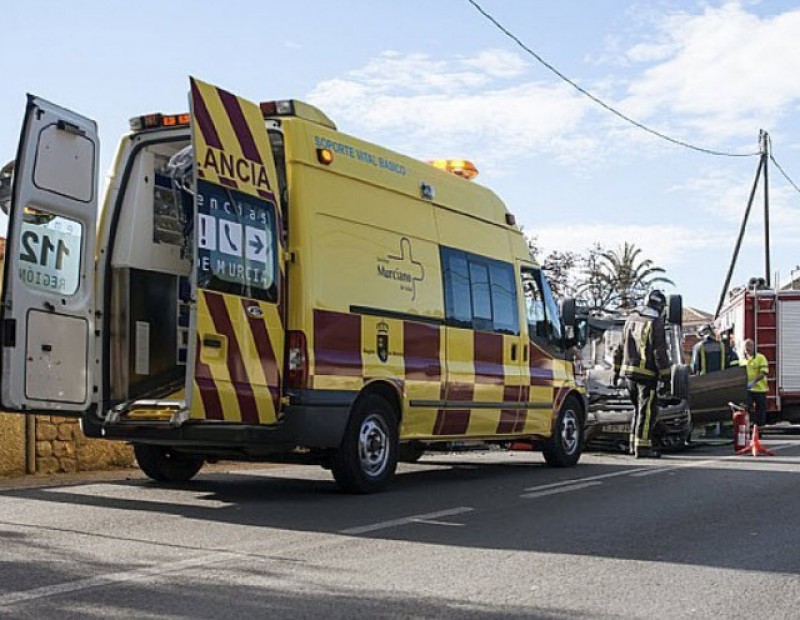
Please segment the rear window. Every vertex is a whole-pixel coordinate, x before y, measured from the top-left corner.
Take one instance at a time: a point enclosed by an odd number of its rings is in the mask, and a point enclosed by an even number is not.
[[[198,227],[197,235],[198,253],[197,275],[200,288],[238,295],[270,302],[277,302],[277,267],[275,206],[271,202],[198,179],[197,187]]]

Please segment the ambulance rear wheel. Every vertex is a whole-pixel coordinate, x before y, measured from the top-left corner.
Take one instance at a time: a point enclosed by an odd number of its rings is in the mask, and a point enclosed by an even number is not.
[[[195,457],[175,451],[169,447],[144,444],[134,444],[134,453],[140,469],[150,478],[158,482],[173,483],[180,483],[189,481],[199,472],[204,463],[203,459]]]
[[[543,454],[546,462],[549,466],[562,468],[576,465],[581,455],[583,439],[583,427],[581,411],[578,401],[572,396],[568,396],[562,406],[556,419],[551,437],[546,442],[543,447]]]
[[[334,453],[331,460],[331,468],[335,481],[342,490],[349,493],[367,494],[383,490],[391,479],[395,471],[398,457],[398,428],[397,416],[387,400],[376,394],[367,396],[359,401],[351,414],[341,445]]]

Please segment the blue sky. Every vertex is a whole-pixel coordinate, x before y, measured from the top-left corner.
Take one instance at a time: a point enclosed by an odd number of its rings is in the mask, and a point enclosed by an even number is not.
[[[37,94],[97,120],[101,130],[103,171],[107,170],[117,142],[131,116],[147,112],[184,112],[190,73],[257,101],[293,97],[319,105],[344,131],[423,159],[458,157],[472,158],[481,172],[477,181],[494,189],[545,249],[582,250],[597,241],[611,248],[630,240],[666,269],[689,305],[714,310],[757,165],[757,158],[718,158],[671,145],[629,126],[561,82],[487,22],[466,0],[408,1],[178,2],[24,1],[4,6],[0,44],[4,60],[0,159],[14,156],[27,91]],[[716,150],[755,152],[760,127],[771,133],[776,160],[800,184],[800,88],[800,8],[794,1],[726,2],[591,0],[480,0],[483,7],[562,72],[626,114],[674,137]],[[800,262],[800,196],[771,166],[772,266],[785,278]],[[759,194],[733,283],[764,273],[761,200]]]

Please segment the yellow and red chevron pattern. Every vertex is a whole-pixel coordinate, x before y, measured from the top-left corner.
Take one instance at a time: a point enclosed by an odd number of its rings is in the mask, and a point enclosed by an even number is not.
[[[196,358],[190,419],[255,424],[274,424],[280,416],[281,366],[283,355],[283,340],[274,336],[283,332],[269,328],[279,322],[275,305],[211,291],[199,291],[197,313]],[[256,306],[263,317],[253,316],[248,310]]]
[[[257,105],[217,87],[192,78],[191,84],[192,137],[198,177],[212,183],[235,189],[272,202],[277,205],[275,181],[277,177],[264,119]]]
[[[403,397],[405,410],[401,430],[402,439],[456,437],[487,438],[502,436],[549,434],[552,420],[569,392],[577,388],[571,378],[570,363],[553,357],[543,349],[531,343],[529,359],[523,361],[520,353],[516,361],[508,354],[518,337],[449,327],[439,324],[316,309],[313,320],[313,363],[310,388],[358,391],[369,382],[380,379],[389,381],[397,386]]]
[[[250,424],[274,424],[280,417],[280,402],[284,346],[285,265],[278,259],[278,303],[259,301],[238,295],[201,289],[197,291],[195,355],[195,364],[190,415],[191,419]],[[257,105],[214,86],[191,78],[192,137],[197,176],[207,182],[251,195],[274,204],[277,221],[276,253],[280,257],[282,253],[282,222],[274,160],[263,118]]]

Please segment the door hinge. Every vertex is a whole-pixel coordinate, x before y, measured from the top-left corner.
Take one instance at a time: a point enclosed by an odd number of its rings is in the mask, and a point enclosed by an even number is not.
[[[3,346],[12,348],[16,346],[16,319],[12,318],[5,318],[3,322],[2,330]]]

